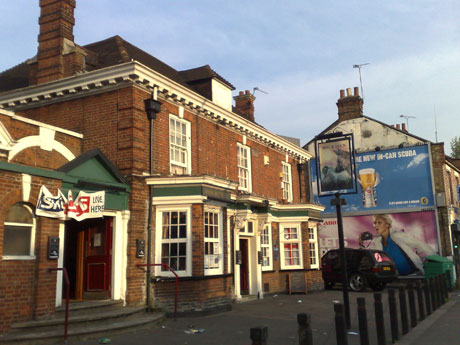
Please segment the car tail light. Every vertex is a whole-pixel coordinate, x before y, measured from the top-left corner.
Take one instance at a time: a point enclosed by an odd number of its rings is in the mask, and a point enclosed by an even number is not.
[[[375,272],[381,272],[382,270],[381,266],[376,266],[378,267],[372,267],[372,271]]]

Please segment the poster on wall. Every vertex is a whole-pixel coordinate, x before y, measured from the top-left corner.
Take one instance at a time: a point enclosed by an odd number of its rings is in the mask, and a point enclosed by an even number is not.
[[[418,270],[423,270],[423,257],[435,254],[439,251],[437,239],[436,220],[434,210],[424,212],[411,212],[343,217],[343,227],[345,244],[346,248],[378,249],[386,251],[395,262],[401,275],[410,274],[414,272],[411,268]],[[336,218],[327,218],[318,226],[321,252],[323,256],[328,250],[338,248],[339,244]],[[395,245],[400,248],[400,252],[396,249]]]
[[[80,191],[76,199],[73,201],[72,191],[69,189],[67,199],[58,188],[58,195],[54,196],[47,188],[46,186],[42,185],[39,195],[36,207],[36,215],[54,218],[66,219],[66,217],[79,221],[90,218],[102,218],[105,207],[105,191],[99,191],[91,193]]]
[[[428,149],[426,145],[410,147],[355,154],[356,171],[359,188],[357,194],[348,194],[342,196],[348,204],[342,207],[343,213],[366,211],[370,214],[374,211],[383,211],[410,208],[425,208],[434,207],[434,200],[432,188]],[[316,190],[314,194],[315,200],[319,202],[326,207],[324,214],[335,214],[335,206],[330,205],[331,196],[324,196]],[[312,159],[312,173],[313,187],[316,187],[317,174],[316,161]]]
[[[67,200],[59,189],[58,191],[58,195],[54,196],[47,188],[46,186],[42,185],[40,190],[38,199],[36,207],[36,216],[43,216],[53,218],[59,218],[64,219],[66,215],[65,214],[65,209],[67,202]]]
[[[319,195],[333,195],[338,192],[343,194],[356,192],[355,185],[353,158],[352,151],[352,142],[351,136],[341,136],[341,137],[324,141],[316,141],[316,152],[318,165],[317,170],[318,180],[317,187],[319,191]]]
[[[71,190],[69,190],[68,195],[67,216],[76,220],[79,221],[90,218],[99,218],[103,217],[105,198],[105,191],[101,191],[92,193],[88,193],[80,191],[74,202],[73,199]]]

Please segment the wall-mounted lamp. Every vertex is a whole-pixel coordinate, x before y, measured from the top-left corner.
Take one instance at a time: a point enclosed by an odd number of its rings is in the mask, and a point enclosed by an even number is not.
[[[155,119],[157,114],[161,111],[161,103],[158,101],[151,98],[149,98],[144,100],[145,111],[149,120]]]

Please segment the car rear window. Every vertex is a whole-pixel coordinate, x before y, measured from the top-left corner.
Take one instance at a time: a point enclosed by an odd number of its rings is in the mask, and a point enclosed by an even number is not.
[[[389,262],[393,261],[391,259],[386,253],[382,252],[374,252],[373,255],[374,260],[379,263],[382,262]]]

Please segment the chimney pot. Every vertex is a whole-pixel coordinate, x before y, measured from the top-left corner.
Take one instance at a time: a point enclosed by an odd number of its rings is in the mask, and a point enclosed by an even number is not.
[[[359,88],[358,87],[354,87],[354,96],[359,96]]]
[[[406,128],[406,124],[404,123],[402,123],[402,131],[403,131],[407,132]]]
[[[243,91],[239,91],[239,96],[243,96],[244,94],[244,92]]]
[[[245,94],[248,95],[250,94],[250,91],[249,90],[245,90]]]
[[[347,88],[347,97],[351,96],[352,95],[351,92],[351,88]]]
[[[396,124],[396,129],[400,130],[400,124]]]
[[[344,90],[340,90],[340,98],[344,98],[345,96],[345,91]]]

